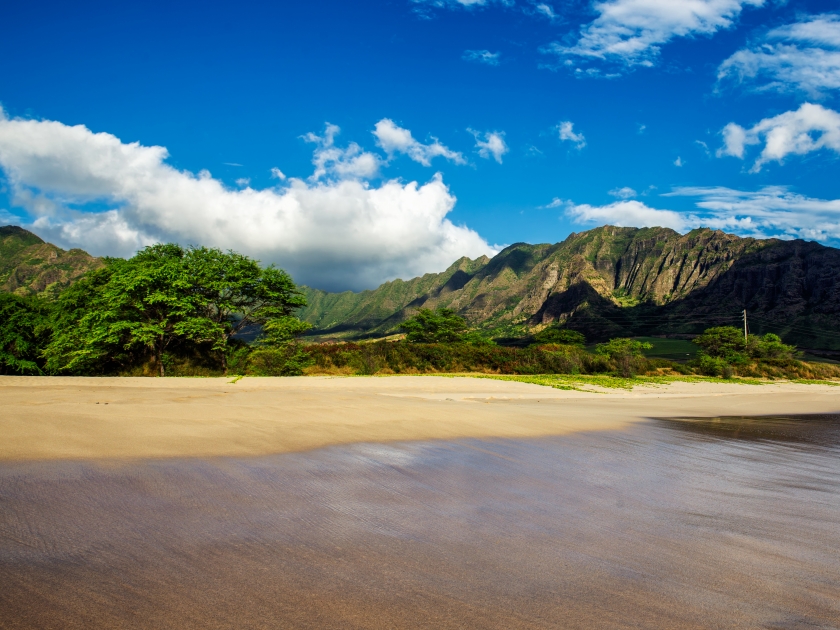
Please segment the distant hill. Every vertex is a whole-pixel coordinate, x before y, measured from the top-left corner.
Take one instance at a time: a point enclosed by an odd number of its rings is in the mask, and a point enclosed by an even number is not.
[[[64,288],[89,270],[100,267],[104,264],[101,259],[93,257],[80,249],[63,250],[54,245],[45,242],[34,234],[22,228],[9,225],[0,228],[0,291],[11,292],[21,295],[43,294],[52,295]]]
[[[592,341],[614,336],[664,334],[694,334],[711,325],[740,324],[740,312],[746,308],[752,332],[773,331],[804,347],[840,350],[840,250],[811,242],[745,238],[708,229],[697,229],[683,235],[666,228],[623,228],[606,226],[569,236],[563,243],[534,245],[519,243],[508,247],[493,258],[461,259],[441,274],[429,274],[408,281],[395,280],[370,291],[331,293],[306,288],[309,305],[298,314],[315,327],[312,334],[320,338],[353,338],[382,336],[395,331],[398,324],[419,308],[452,307],[472,324],[498,336],[521,336],[556,322],[584,332]]]

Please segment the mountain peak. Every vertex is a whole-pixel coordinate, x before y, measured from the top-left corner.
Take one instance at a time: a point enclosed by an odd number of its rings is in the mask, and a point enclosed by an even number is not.
[[[67,251],[47,242],[31,232],[18,226],[8,225],[0,227],[0,290],[22,295],[43,294],[51,295],[76,280],[88,271],[102,266],[104,262],[79,249]]]

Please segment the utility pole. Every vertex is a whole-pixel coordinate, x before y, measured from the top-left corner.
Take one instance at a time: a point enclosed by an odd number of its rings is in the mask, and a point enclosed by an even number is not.
[[[745,343],[748,339],[747,316],[747,312],[746,309],[743,310],[744,329],[744,333]]]

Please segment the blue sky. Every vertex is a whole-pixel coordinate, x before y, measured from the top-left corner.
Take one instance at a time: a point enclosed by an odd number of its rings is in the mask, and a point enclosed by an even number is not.
[[[328,289],[367,288],[387,279],[443,269],[461,255],[476,256],[517,241],[554,242],[599,224],[666,225],[682,232],[702,224],[744,235],[810,239],[836,246],[840,241],[840,102],[840,19],[836,2],[760,0],[619,0],[555,2],[528,0],[395,0],[348,2],[314,0],[306,3],[5,3],[0,11],[3,70],[0,74],[0,223],[17,223],[64,247],[82,247],[95,254],[127,255],[146,244],[164,239],[234,248],[290,270],[297,280]]]

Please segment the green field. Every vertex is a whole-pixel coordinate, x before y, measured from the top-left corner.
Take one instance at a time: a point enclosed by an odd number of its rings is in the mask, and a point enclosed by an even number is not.
[[[654,347],[644,352],[645,356],[652,358],[662,358],[677,361],[686,361],[694,359],[699,348],[698,346],[691,342],[683,339],[670,339],[655,337],[635,337],[639,341],[650,343]]]

